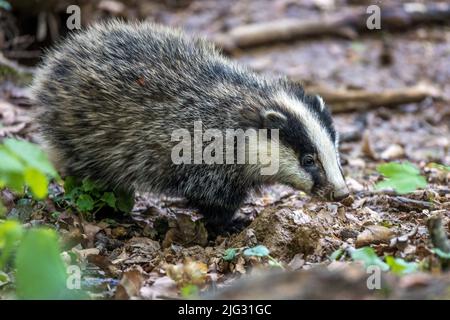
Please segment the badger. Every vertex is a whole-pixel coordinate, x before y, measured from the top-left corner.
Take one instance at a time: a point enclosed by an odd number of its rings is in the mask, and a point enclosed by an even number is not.
[[[200,37],[187,35],[180,30],[144,22],[109,21],[96,24],[82,31],[74,32],[47,53],[36,73],[31,87],[32,99],[38,107],[37,122],[49,153],[56,166],[67,175],[91,179],[103,187],[130,192],[149,192],[184,198],[206,218],[207,226],[224,232],[233,226],[235,214],[250,192],[270,184],[283,184],[305,192],[323,200],[338,201],[348,196],[348,191],[340,164],[338,149],[338,135],[334,128],[330,113],[320,96],[306,94],[302,86],[285,78],[270,78],[256,73],[228,59],[211,43]],[[201,122],[203,130],[212,129],[221,132],[231,129],[277,130],[278,170],[272,174],[261,174],[262,163],[174,163],[172,155],[174,146],[173,131],[183,129],[193,134],[195,121]],[[235,151],[240,148],[236,142]]]

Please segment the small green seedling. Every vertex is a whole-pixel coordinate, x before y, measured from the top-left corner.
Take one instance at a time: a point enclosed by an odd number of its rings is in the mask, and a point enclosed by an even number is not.
[[[59,179],[59,176],[45,154],[38,146],[29,142],[15,139],[5,139],[0,146],[0,159],[2,159],[2,165],[0,168],[0,189],[6,187],[18,192],[23,193],[27,185],[33,196],[38,199],[42,199],[46,197],[48,193],[48,186],[49,178]]]
[[[392,162],[380,165],[377,168],[378,172],[382,174],[386,179],[376,184],[376,189],[385,189],[390,188],[394,190],[400,194],[404,194],[409,193],[418,189],[419,188],[425,188],[427,185],[426,179],[420,175],[420,171],[412,164],[408,162],[400,163]]]
[[[115,210],[127,213],[131,211],[134,204],[134,200],[133,196],[122,192],[104,191],[89,179],[84,179],[80,182],[74,177],[68,176],[65,180],[64,184],[65,194],[64,199],[84,213],[90,212],[94,214],[104,207],[109,207]]]
[[[251,248],[246,248],[243,252],[241,251],[245,248],[230,248],[225,251],[223,256],[223,260],[228,261],[233,261],[241,252],[244,256],[251,257],[249,256],[263,257],[267,257],[269,261],[268,262],[270,266],[274,267],[278,267],[284,269],[283,265],[278,261],[270,255],[269,249],[263,245],[258,245]]]
[[[373,248],[368,247],[364,247],[362,248],[356,249],[350,253],[353,260],[363,262],[363,263],[366,268],[370,266],[377,266],[383,271],[387,271],[389,270],[389,266],[380,259],[375,252]]]

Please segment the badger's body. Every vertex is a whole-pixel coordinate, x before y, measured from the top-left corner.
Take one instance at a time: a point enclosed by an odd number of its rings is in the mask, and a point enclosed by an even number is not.
[[[327,198],[339,199],[348,192],[338,164],[337,139],[329,114],[320,98],[305,95],[301,87],[282,79],[268,80],[228,60],[218,53],[214,46],[201,39],[189,37],[178,31],[147,23],[125,24],[118,21],[98,25],[70,37],[47,55],[35,78],[32,88],[34,100],[42,107],[38,120],[51,153],[64,173],[82,178],[88,177],[108,187],[161,193],[185,197],[216,225],[223,226],[228,224],[250,190],[265,184],[282,183]],[[194,121],[201,121],[204,130],[212,128],[223,132],[227,129],[270,128],[280,129],[280,167],[277,173],[269,176],[259,175],[258,165],[234,164],[175,164],[170,155],[176,142],[170,140],[175,129],[186,129],[192,132]]]

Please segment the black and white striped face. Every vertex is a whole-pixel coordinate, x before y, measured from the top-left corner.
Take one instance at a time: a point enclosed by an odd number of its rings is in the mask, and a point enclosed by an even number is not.
[[[338,136],[334,128],[330,113],[325,106],[323,100],[318,96],[296,95],[292,92],[281,91],[274,96],[277,112],[283,115],[286,120],[280,127],[280,140],[282,147],[280,151],[280,168],[276,178],[281,182],[325,200],[338,201],[348,196],[349,192],[342,173],[338,150]]]

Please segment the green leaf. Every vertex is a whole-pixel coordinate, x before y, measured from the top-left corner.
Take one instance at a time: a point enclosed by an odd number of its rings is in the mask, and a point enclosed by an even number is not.
[[[434,252],[439,258],[444,259],[450,259],[450,253],[445,252],[442,250],[438,248],[436,248],[431,251]]]
[[[385,271],[389,270],[389,266],[380,259],[376,254],[373,248],[367,247],[362,247],[364,248],[357,249],[351,252],[351,256],[353,260],[357,261],[361,261],[365,264],[364,265],[366,268],[373,265],[380,267],[381,271]]]
[[[181,288],[180,292],[182,297],[185,298],[191,298],[197,296],[199,292],[199,288],[195,285],[190,284]]]
[[[393,273],[399,275],[403,275],[411,273],[417,271],[418,267],[417,263],[412,262],[408,262],[403,259],[399,258],[395,258],[391,256],[386,256],[385,260],[387,264],[390,268]]]
[[[223,260],[227,261],[231,261],[235,259],[237,250],[236,248],[229,248],[227,249],[226,249],[223,256]]]
[[[8,220],[0,223],[0,269],[3,269],[5,264],[6,264],[12,253],[16,248],[21,238],[23,233],[23,229],[19,222],[12,220]]]
[[[60,256],[57,235],[53,230],[47,229],[31,229],[25,234],[21,243],[17,251],[16,262],[16,278],[17,296],[22,299],[60,299],[67,298],[69,294],[66,285],[66,278],[67,278],[65,266]]]
[[[246,256],[254,256],[263,257],[268,256],[270,252],[267,247],[266,247],[262,245],[259,245],[252,248],[247,248],[249,249],[244,250],[243,254]]]
[[[0,272],[0,288],[4,285],[10,282],[10,278],[7,273],[5,273],[1,271]]]
[[[94,205],[95,203],[91,196],[87,194],[81,194],[76,201],[76,206],[78,207],[80,211],[84,212],[88,212],[93,210],[94,209]]]
[[[341,248],[340,248],[336,250],[331,254],[330,259],[332,261],[336,260],[340,258],[344,252],[345,251]]]
[[[12,189],[17,192],[22,193],[25,185],[25,183],[24,179],[23,172],[18,173],[12,172],[0,172],[0,188],[7,186],[8,188]]]
[[[386,177],[391,177],[395,176],[399,174],[403,174],[416,175],[420,174],[420,172],[414,165],[409,162],[398,163],[394,162],[392,162],[388,163],[382,164],[377,167],[377,170]]]
[[[0,188],[7,186],[12,189],[19,192],[23,191],[24,184],[23,173],[25,167],[21,161],[14,155],[10,152],[3,147],[5,146],[0,146],[0,157],[1,161],[0,172]]]
[[[125,213],[130,213],[134,206],[134,196],[133,194],[122,191],[120,192],[116,192],[117,201],[116,203],[116,207],[121,211]]]
[[[82,190],[85,192],[92,192],[95,188],[96,190],[96,185],[89,179],[85,178],[82,182]]]
[[[46,175],[44,174],[40,171],[34,168],[27,168],[24,173],[25,182],[30,188],[34,196],[39,199],[42,199],[46,197],[48,193],[48,181]]]
[[[270,256],[268,256],[269,259],[268,264],[269,262],[269,266],[283,269],[284,271],[284,268],[282,264],[274,258]]]
[[[57,172],[51,164],[46,155],[38,146],[27,141],[18,140],[14,139],[4,139],[4,147],[11,152],[16,156],[22,160],[29,166],[33,167],[52,177],[58,177]]]
[[[64,180],[64,191],[66,195],[70,194],[76,187],[77,189],[78,184],[76,178],[72,176],[67,176]]]
[[[107,204],[110,207],[115,209],[116,207],[116,198],[114,194],[115,193],[109,192],[105,192],[101,198],[101,200]]]
[[[3,219],[5,217],[7,210],[6,208],[0,200],[0,219]]]
[[[389,163],[383,164],[377,167],[377,170],[386,177],[386,180],[381,182],[377,183],[376,188],[379,189],[383,189],[390,188],[394,189],[397,193],[402,194],[408,193],[414,191],[419,188],[423,188],[427,186],[426,179],[420,175],[420,172],[415,166],[408,162],[400,163],[391,162]]]
[[[24,166],[20,160],[10,152],[6,150],[3,146],[0,146],[0,154],[1,164],[2,162],[0,169],[1,172],[21,172],[24,170]]]

